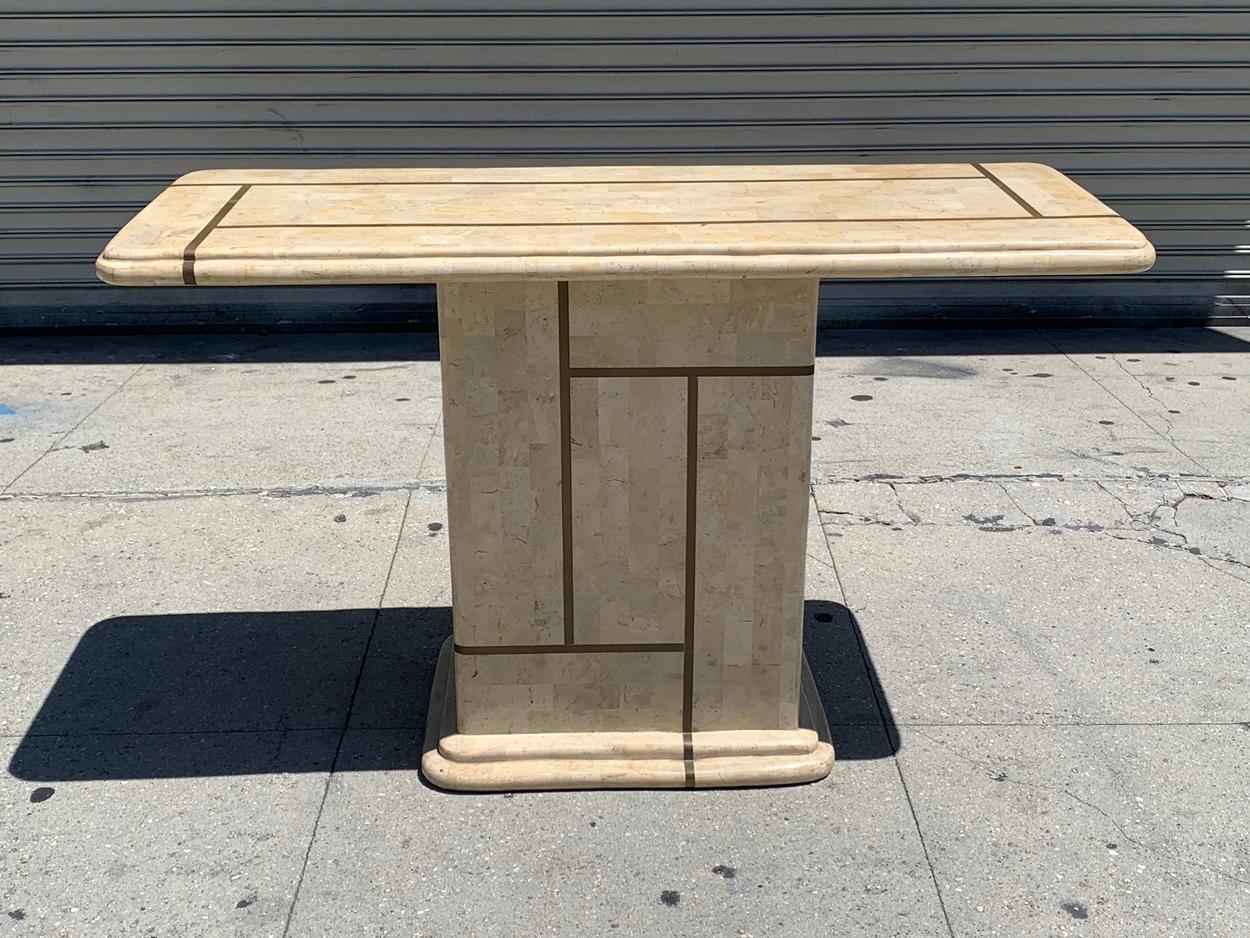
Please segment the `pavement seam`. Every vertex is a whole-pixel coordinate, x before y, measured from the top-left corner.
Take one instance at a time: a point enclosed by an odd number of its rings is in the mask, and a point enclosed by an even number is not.
[[[967,482],[986,482],[990,483],[1013,482],[1120,482],[1139,483],[1144,481],[1185,482],[1206,482],[1223,485],[1250,485],[1250,477],[1178,472],[1174,473],[1146,471],[1138,467],[1131,467],[1138,470],[1121,475],[1089,476],[1073,473],[1067,474],[1042,472],[1038,473],[1017,472],[1009,473],[971,473],[900,475],[885,473],[871,473],[861,476],[825,476],[813,479],[812,484],[821,487],[860,483],[899,484],[913,485]],[[1118,468],[1126,468],[1115,464],[1110,464]],[[1085,454],[1086,458],[1095,458]]]
[[[421,478],[432,447],[433,440],[439,432],[442,426],[443,417],[441,412],[427,440],[417,467],[417,477]]]
[[[1174,510],[1190,499],[1204,499],[1201,495],[1181,494],[1179,498],[1165,500],[1149,511],[1132,513],[1126,503],[1100,482],[1096,482],[1097,487],[1116,501],[1127,516],[1128,526],[1065,523],[1061,525],[1041,521],[1029,514],[1003,482],[995,480],[995,484],[1029,524],[997,524],[993,527],[979,529],[1005,533],[1037,529],[1093,535],[1127,543],[1137,543],[1153,549],[1184,553],[1199,560],[1212,570],[1242,582],[1250,583],[1250,578],[1227,568],[1234,567],[1250,570],[1250,562],[1227,553],[1223,556],[1210,556],[1190,545],[1188,535],[1164,524],[1158,514],[1165,509]],[[827,522],[830,527],[847,528],[880,526],[897,530],[902,521],[865,514],[821,508],[817,502],[818,522],[823,528],[827,525],[824,516],[835,516],[839,520]],[[911,524],[935,528],[959,528],[967,526],[957,521],[945,520],[927,521],[905,508],[897,483],[884,483],[890,488],[899,511],[905,515]],[[978,527],[987,519],[965,516],[963,521]],[[1178,541],[1173,543],[1159,535],[1166,535]]]
[[[362,654],[358,670],[334,752],[326,778],[308,844],[303,859],[282,932],[282,938],[286,938],[289,932],[321,821],[328,795],[346,735],[351,725],[351,719],[371,647],[382,611],[385,598],[403,539],[412,496],[410,492],[406,500],[390,560]]]
[[[1178,453],[1210,476],[1211,471],[1199,461],[1181,449],[1170,433],[1164,433],[1155,428],[1122,399],[1107,387],[1095,376],[1077,363],[1071,356],[1040,330],[1033,330],[1037,335],[1050,345],[1074,367],[1120,404],[1154,434],[1166,442]],[[1127,370],[1113,353],[1110,357],[1122,371],[1137,382],[1151,399],[1157,403],[1161,403],[1140,378]],[[1171,423],[1165,419],[1170,431]]]
[[[1185,857],[1173,850],[1162,848],[1136,838],[1127,831],[1122,824],[1101,806],[1078,795],[1065,786],[1053,785],[1013,778],[962,751],[942,740],[924,733],[919,734],[956,758],[984,771],[992,778],[1000,782],[1044,792],[1064,796],[1097,813],[1110,823],[1123,839],[1154,855],[1220,876],[1242,885],[1250,885],[1250,879],[1245,879],[1221,869]],[[1126,794],[1132,794],[1125,787]]]
[[[49,454],[57,449],[62,443],[106,404],[118,394],[145,368],[147,363],[142,363],[71,427],[61,435],[41,454],[15,477],[0,489],[0,495],[6,495],[14,485],[46,458]]]
[[[77,501],[92,500],[151,501],[243,496],[286,498],[329,495],[362,497],[396,491],[442,495],[446,490],[445,480],[374,482],[353,485],[257,486],[221,488],[150,490],[103,490],[68,492],[0,492],[0,501]],[[1154,481],[1208,483],[1222,487],[1250,485],[1250,477],[1189,474],[1170,475],[1166,473],[1095,478],[1080,476],[1067,477],[1053,473],[977,474],[960,473],[948,476],[900,476],[873,474],[861,477],[839,477],[813,482],[815,486],[828,487],[850,484],[873,483],[889,485],[922,485],[967,482],[985,482],[997,484],[1008,482],[1087,482],[1101,486],[1106,483]]]
[[[316,496],[365,497],[393,492],[441,494],[446,491],[445,483],[407,481],[356,485],[331,486],[315,485],[287,487],[277,486],[266,486],[173,490],[104,490],[77,492],[58,492],[44,493],[32,492],[0,493],[0,500],[37,502],[42,501],[169,501],[208,498],[255,496],[274,498],[292,498]]]
[[[943,898],[941,888],[938,882],[934,865],[922,829],[909,787],[905,778],[901,764],[896,754],[893,759],[898,776],[929,870],[935,891],[949,935],[955,938],[954,928]]]
[[[930,852],[893,742],[897,737],[897,729],[877,688],[874,683],[872,691],[880,722],[880,728],[895,751],[892,758],[905,797],[930,875],[938,904],[950,936],[954,938],[954,931],[950,916],[947,910]],[[842,580],[828,536],[819,520],[820,507],[814,487],[810,487],[812,505],[817,511],[817,523],[841,597],[843,607],[850,613],[850,609]],[[866,673],[871,674],[871,666],[865,642],[858,629],[854,629],[862,664]]]

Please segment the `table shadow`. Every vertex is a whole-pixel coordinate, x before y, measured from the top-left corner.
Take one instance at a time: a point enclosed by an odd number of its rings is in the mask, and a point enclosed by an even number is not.
[[[8,768],[15,778],[32,781],[175,778],[306,772],[418,768],[429,691],[439,648],[451,631],[451,608],[439,607],[119,616],[97,622],[83,635],[15,750]],[[888,758],[899,746],[885,696],[852,613],[839,603],[810,601],[805,608],[805,645],[840,759]],[[369,757],[337,759],[347,723],[354,752],[368,744]]]

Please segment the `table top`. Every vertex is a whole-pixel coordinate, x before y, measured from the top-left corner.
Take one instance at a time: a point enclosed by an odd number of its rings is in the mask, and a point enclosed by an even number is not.
[[[154,199],[110,242],[96,264],[101,279],[121,285],[229,285],[365,283],[500,279],[594,279],[654,277],[917,277],[1113,274],[1147,270],[1155,251],[1140,231],[1052,167],[1029,163],[900,165],[641,166],[198,171],[182,177]]]

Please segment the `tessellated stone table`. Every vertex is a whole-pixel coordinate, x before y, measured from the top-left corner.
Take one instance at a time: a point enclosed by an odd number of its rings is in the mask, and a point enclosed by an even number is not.
[[[1154,251],[1138,231],[1060,173],[1035,163],[930,165],[686,166],[334,170],[223,170],[191,173],[167,188],[114,238],[97,262],[103,280],[128,285],[240,285],[438,282],[455,634],[439,661],[422,769],[434,783],[448,788],[697,787],[801,782],[825,776],[834,760],[821,707],[803,660],[801,638],[818,278],[1109,274],[1146,270]]]

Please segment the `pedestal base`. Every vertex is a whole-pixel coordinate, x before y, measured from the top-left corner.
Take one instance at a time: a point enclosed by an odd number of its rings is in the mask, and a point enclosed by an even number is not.
[[[461,734],[457,732],[453,647],[450,638],[442,649],[436,669],[428,713],[422,767],[425,778],[436,787],[455,790],[488,791],[627,788],[711,788],[794,784],[818,780],[828,774],[835,758],[825,717],[806,659],[802,666],[799,730],[737,730],[684,733],[650,731],[551,733]]]

